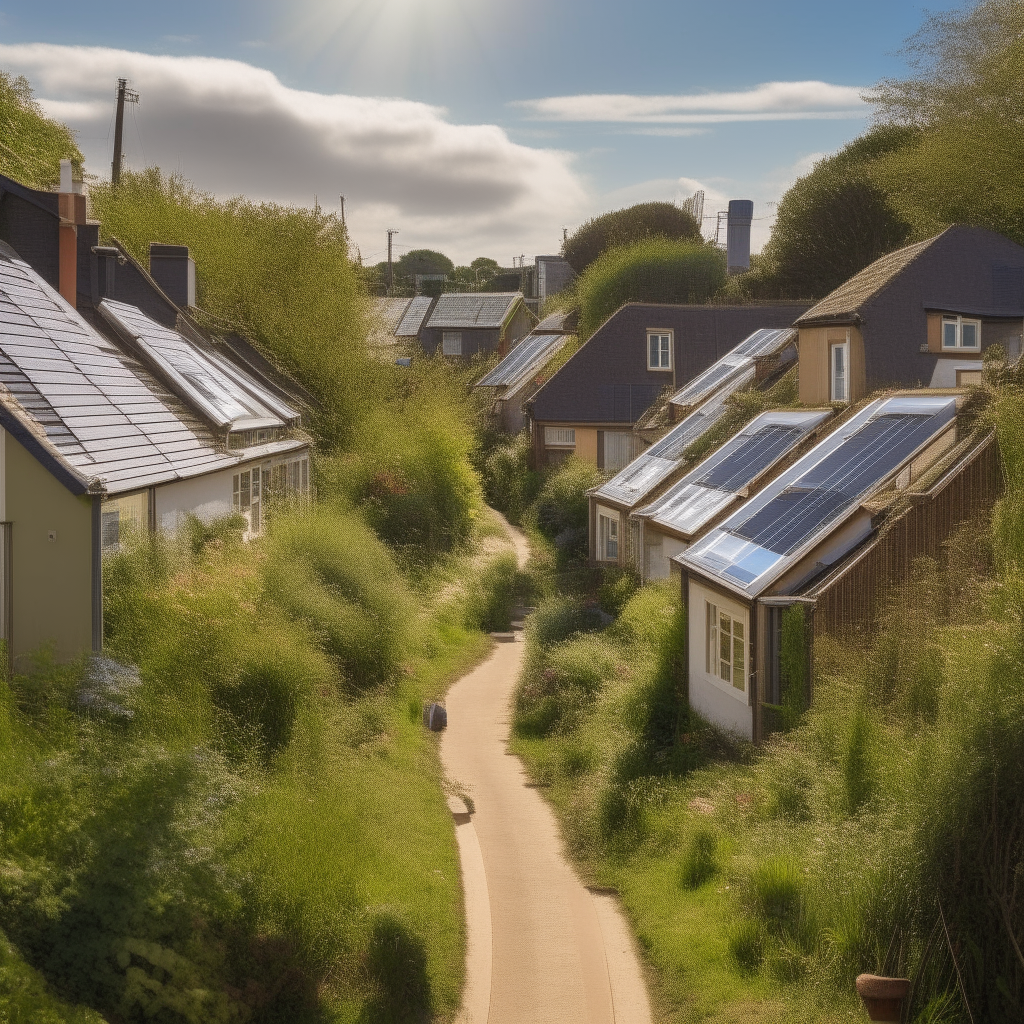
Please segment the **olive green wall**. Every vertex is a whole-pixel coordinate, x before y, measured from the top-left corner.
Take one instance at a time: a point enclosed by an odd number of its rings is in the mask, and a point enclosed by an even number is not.
[[[10,434],[2,430],[4,449],[5,519],[11,523],[12,568],[13,655],[17,669],[19,659],[49,643],[60,660],[68,660],[92,649],[92,498],[74,496]],[[52,530],[56,539],[48,539]]]

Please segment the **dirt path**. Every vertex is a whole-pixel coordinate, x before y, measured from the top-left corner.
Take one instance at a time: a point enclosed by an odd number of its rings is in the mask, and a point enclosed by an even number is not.
[[[507,753],[511,697],[525,650],[521,642],[498,643],[489,659],[453,686],[446,697],[449,726],[442,739],[441,754],[446,773],[473,801],[471,816],[458,800],[453,806],[466,896],[468,937],[467,982],[460,1020],[468,1024],[650,1024],[649,1003],[631,936],[614,898],[587,891],[566,861],[554,815],[539,793],[531,787],[519,759]],[[525,537],[511,530],[521,562],[526,554]]]

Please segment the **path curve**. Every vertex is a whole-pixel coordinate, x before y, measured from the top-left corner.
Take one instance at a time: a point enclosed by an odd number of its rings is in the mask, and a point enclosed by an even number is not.
[[[449,725],[441,740],[441,757],[448,779],[473,802],[471,816],[460,801],[453,802],[467,910],[467,977],[460,1022],[474,1024],[651,1024],[649,1003],[632,937],[615,898],[586,890],[566,861],[554,813],[529,781],[519,759],[508,753],[510,702],[525,651],[522,642],[499,642],[489,658],[450,688],[446,700]],[[510,528],[521,564],[527,551],[525,537]]]

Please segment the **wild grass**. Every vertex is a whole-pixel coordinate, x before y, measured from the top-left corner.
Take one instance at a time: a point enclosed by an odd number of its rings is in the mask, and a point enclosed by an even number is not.
[[[0,923],[15,949],[0,965],[0,1007],[10,1015],[24,1002],[39,1019],[90,1021],[90,1007],[119,1020],[381,1022],[451,1019],[459,1004],[464,944],[458,861],[434,738],[421,725],[422,702],[442,697],[447,684],[484,652],[480,613],[501,614],[517,581],[508,559],[452,555],[410,582],[386,546],[353,513],[323,505],[276,510],[265,539],[243,546],[238,532],[183,530],[177,538],[138,539],[105,564],[107,654],[138,666],[138,675],[96,689],[86,665],[56,666],[42,659],[33,673],[15,677],[0,688]],[[69,1001],[67,1010],[48,993],[59,992]]]

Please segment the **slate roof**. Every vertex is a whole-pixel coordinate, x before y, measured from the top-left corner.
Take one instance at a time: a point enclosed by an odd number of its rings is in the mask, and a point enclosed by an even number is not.
[[[534,329],[533,333],[537,334],[542,333],[567,333],[567,326],[566,322],[570,315],[564,310],[557,310],[542,318]]]
[[[440,296],[426,326],[430,328],[499,328],[505,320],[514,304],[523,297],[519,292],[502,293],[447,293]]]
[[[941,234],[924,241],[912,244],[881,257],[846,281],[796,320],[796,325],[807,325],[822,321],[836,321],[853,319],[866,302],[885,288],[939,238]]]
[[[434,300],[432,296],[420,295],[410,300],[394,332],[396,337],[417,337]]]
[[[8,246],[0,242],[0,384],[6,404],[16,403],[45,438],[45,447],[54,452],[80,477],[104,486],[109,493],[120,493],[229,467],[242,460],[243,453],[226,451],[214,431],[177,396],[161,384],[144,366],[99,333]],[[289,443],[298,448],[306,443],[298,440]]]

